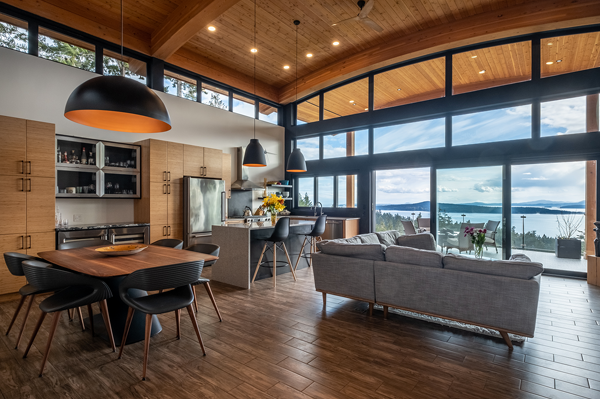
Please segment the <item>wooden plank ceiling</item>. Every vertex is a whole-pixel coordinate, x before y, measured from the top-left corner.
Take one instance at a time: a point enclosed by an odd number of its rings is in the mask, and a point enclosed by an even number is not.
[[[256,57],[256,94],[277,102],[286,103],[295,100],[297,73],[299,98],[364,72],[416,57],[467,44],[551,29],[600,23],[600,2],[596,0],[554,0],[550,8],[546,0],[376,0],[369,17],[384,29],[380,33],[356,21],[332,27],[333,23],[358,15],[359,9],[354,0],[256,0],[256,46],[253,41],[254,21],[254,0],[124,0],[125,46],[249,92],[254,92],[254,57]],[[116,43],[120,43],[120,0],[2,0],[8,4]],[[505,48],[480,50],[475,63],[470,53],[455,57],[455,91],[470,90],[495,80],[507,83],[528,79],[531,73],[524,64],[531,56],[530,42]],[[443,59],[387,73],[376,80],[382,91],[376,94],[375,109],[413,101],[443,96],[444,68]],[[600,42],[596,34],[576,49],[568,40],[553,39],[555,45],[547,57],[560,60],[562,49],[571,60],[575,54],[593,54],[584,62],[598,66]],[[366,108],[361,105],[350,105],[348,96],[359,98],[360,94],[344,88],[337,99],[330,97],[330,104],[339,104],[326,112],[347,114]],[[579,67],[571,63],[564,62],[544,69],[543,76]],[[301,21],[298,31],[298,68],[296,72],[295,18]],[[259,50],[255,55],[249,51],[254,45]],[[543,46],[543,58],[551,50]],[[209,31],[207,26],[215,26],[215,31]],[[478,74],[484,68],[487,74]]]

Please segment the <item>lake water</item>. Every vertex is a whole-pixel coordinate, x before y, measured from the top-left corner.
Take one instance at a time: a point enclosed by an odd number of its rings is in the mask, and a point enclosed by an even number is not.
[[[556,237],[558,232],[557,223],[557,215],[527,214],[525,220],[525,232],[535,231],[540,236],[545,234],[548,237]],[[464,220],[474,223],[485,223],[490,220],[497,221],[501,221],[501,214],[471,213],[473,214],[467,214]],[[522,220],[519,215],[512,215],[512,226],[516,226],[516,231],[522,233]],[[412,211],[389,211],[385,210],[381,212],[401,215],[405,217],[411,217]],[[459,213],[450,213],[448,214],[455,222],[463,222],[463,217]],[[576,215],[576,218],[582,220],[580,230],[585,230],[584,221],[585,215]],[[414,212],[416,217],[419,213],[425,218],[430,218],[430,212]],[[581,211],[581,209],[575,210],[571,211]]]

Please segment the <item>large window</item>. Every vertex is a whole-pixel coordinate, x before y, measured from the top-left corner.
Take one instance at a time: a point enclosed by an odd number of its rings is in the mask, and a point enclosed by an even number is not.
[[[452,119],[452,128],[453,130],[452,145],[461,145],[485,143],[510,140],[531,138],[531,105],[520,106],[455,116]]]
[[[311,207],[315,205],[314,186],[314,178],[297,178],[298,184],[298,207]]]
[[[334,176],[321,176],[317,178],[318,188],[318,196],[317,201],[321,203],[323,207],[333,207],[334,203]]]
[[[398,68],[375,75],[374,80],[374,109],[380,109],[422,101],[443,97],[445,94],[445,58],[441,57],[433,60],[426,61]]]
[[[297,124],[299,125],[307,123],[319,121],[320,96],[315,96],[297,105]]]
[[[598,95],[574,97],[555,101],[541,102],[541,136],[548,136],[561,135],[586,132],[591,129],[596,130],[598,125]]]
[[[229,110],[229,94],[228,90],[225,90],[202,82],[201,103],[225,110]]]
[[[91,72],[95,72],[95,46],[85,42],[39,27],[38,48],[39,57],[47,59],[71,66]]]
[[[349,175],[347,176],[338,176],[337,197],[337,207],[342,208],[357,208],[357,175]]]
[[[445,147],[445,118],[441,118],[431,120],[409,123],[379,128],[374,128],[374,154],[382,153],[441,147]]]
[[[253,118],[254,118],[255,114],[255,100],[233,93],[233,112]]]
[[[588,33],[547,38],[541,40],[541,78],[600,67],[599,45],[600,41],[600,32],[592,32]]]
[[[196,101],[197,97],[197,87],[196,80],[175,73],[170,71],[165,70],[164,83],[164,92],[179,97],[194,101]]]
[[[303,139],[297,140],[296,144],[296,148],[300,148],[306,160],[319,160],[319,140],[318,136],[313,138]]]
[[[264,103],[259,103],[259,120],[260,120],[274,124],[278,124],[278,111],[276,107],[271,106]]]
[[[324,94],[324,119],[329,119],[361,113],[368,111],[368,79],[365,78],[329,91]]]
[[[125,56],[121,59],[121,55],[104,49],[103,58],[103,74],[107,76],[122,76],[123,72],[125,77],[139,81],[141,83],[146,84],[146,71],[147,67],[145,62],[129,57]]]
[[[368,154],[368,130],[361,130],[352,132],[333,134],[324,136],[323,149],[323,153],[324,159]]]
[[[0,13],[0,46],[23,52],[28,52],[28,39],[27,22],[16,19]]]

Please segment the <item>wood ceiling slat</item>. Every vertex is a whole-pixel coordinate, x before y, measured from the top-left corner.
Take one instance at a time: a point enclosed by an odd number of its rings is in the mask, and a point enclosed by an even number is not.
[[[541,44],[541,61],[542,67],[541,76],[545,77],[588,69],[593,68],[600,67],[600,32],[593,32],[584,34],[572,35],[542,39]],[[545,63],[549,61],[555,62],[549,65]],[[555,61],[562,60],[559,64]]]

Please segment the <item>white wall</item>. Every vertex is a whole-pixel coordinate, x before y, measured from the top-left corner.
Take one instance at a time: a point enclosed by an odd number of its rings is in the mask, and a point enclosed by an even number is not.
[[[0,47],[0,115],[47,122],[55,124],[57,134],[67,135],[127,143],[152,138],[219,149],[232,155],[232,166],[233,180],[237,179],[235,148],[247,145],[253,134],[254,119],[163,93],[157,92],[169,111],[173,128],[169,132],[156,134],[140,134],[109,131],[83,126],[70,121],[64,117],[64,107],[72,90],[83,82],[98,75],[54,62]],[[108,200],[104,199],[90,200],[56,199],[62,214],[72,222],[74,214],[82,214],[84,223],[126,222],[133,221],[133,200]],[[267,159],[268,166],[264,168],[248,168],[249,180],[262,183],[263,178],[278,180],[284,178],[284,128],[265,122],[256,120],[256,136],[267,151],[274,154],[268,154]]]

